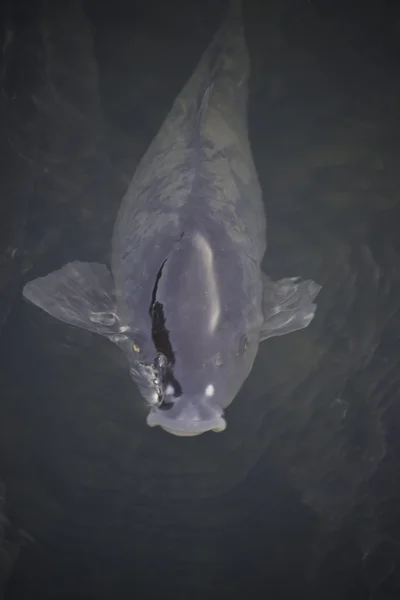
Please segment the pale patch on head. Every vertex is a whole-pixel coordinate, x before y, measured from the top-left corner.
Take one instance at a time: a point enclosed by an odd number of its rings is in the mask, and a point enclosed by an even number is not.
[[[205,395],[208,397],[212,397],[214,394],[215,390],[214,385],[210,384],[205,388]]]
[[[220,300],[216,281],[213,256],[213,252],[207,240],[200,234],[195,234],[195,243],[201,255],[206,274],[207,286],[206,292],[210,299],[210,312],[209,325],[208,329],[209,333],[213,333],[219,321],[221,311]]]

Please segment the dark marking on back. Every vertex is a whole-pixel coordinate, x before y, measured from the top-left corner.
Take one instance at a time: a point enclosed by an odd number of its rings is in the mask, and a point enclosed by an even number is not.
[[[156,357],[154,366],[162,383],[163,389],[170,385],[174,388],[173,397],[179,397],[182,393],[182,389],[180,384],[175,378],[172,371],[175,360],[175,355],[169,337],[169,332],[166,326],[166,322],[163,305],[157,299],[157,295],[158,285],[162,275],[163,268],[167,260],[165,258],[158,272],[153,290],[149,312],[152,322],[152,339],[157,352],[166,358],[165,364],[160,368]],[[174,403],[166,401],[164,396],[158,407],[166,410],[172,407]]]
[[[198,132],[202,125],[203,120],[208,108],[211,98],[214,86],[214,83],[210,83],[203,94],[200,100],[199,105],[196,112],[196,118],[195,127]]]
[[[163,305],[157,301],[157,294],[158,284],[161,277],[163,268],[167,259],[165,259],[162,264],[158,272],[152,294],[152,297],[149,312],[152,322],[152,337],[156,350],[166,356],[169,363],[174,364],[175,358],[169,337],[169,332],[166,326],[166,324]]]

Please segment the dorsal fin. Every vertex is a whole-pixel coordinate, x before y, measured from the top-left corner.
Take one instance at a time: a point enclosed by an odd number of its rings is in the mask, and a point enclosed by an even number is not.
[[[206,88],[200,101],[200,104],[197,110],[196,116],[196,120],[195,125],[196,129],[200,129],[209,105],[212,96],[212,92],[214,87],[214,82],[211,82]]]

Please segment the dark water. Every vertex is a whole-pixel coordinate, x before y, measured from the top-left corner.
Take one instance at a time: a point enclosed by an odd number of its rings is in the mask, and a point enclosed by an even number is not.
[[[316,318],[308,329],[264,343],[250,378],[229,410],[227,432],[180,439],[144,425],[146,411],[117,348],[100,337],[63,325],[21,300],[22,283],[74,259],[107,261],[112,227],[121,197],[137,164],[222,18],[225,3],[143,2],[19,0],[2,6],[1,135],[1,202],[0,473],[7,486],[6,512],[12,524],[8,536],[23,528],[35,540],[22,549],[9,578],[6,599],[233,598],[393,599],[400,597],[400,401],[400,209],[399,205],[400,115],[400,11],[396,4],[385,2],[300,1],[245,3],[245,27],[253,66],[249,106],[251,140],[267,206],[269,246],[264,269],[273,277],[300,275],[322,283]]]

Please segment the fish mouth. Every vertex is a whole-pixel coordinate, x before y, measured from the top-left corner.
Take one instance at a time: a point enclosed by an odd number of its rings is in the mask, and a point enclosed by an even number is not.
[[[160,425],[163,430],[173,435],[180,437],[192,437],[200,435],[205,432],[204,431],[194,432],[185,432],[178,430],[172,429],[164,425]]]
[[[192,437],[200,435],[209,431],[218,432],[223,432],[226,428],[226,420],[222,417],[217,417],[208,421],[194,420],[187,421],[178,419],[175,421],[171,419],[166,419],[155,411],[151,411],[147,417],[147,424],[151,427],[160,426],[165,431],[173,435],[181,437]]]

